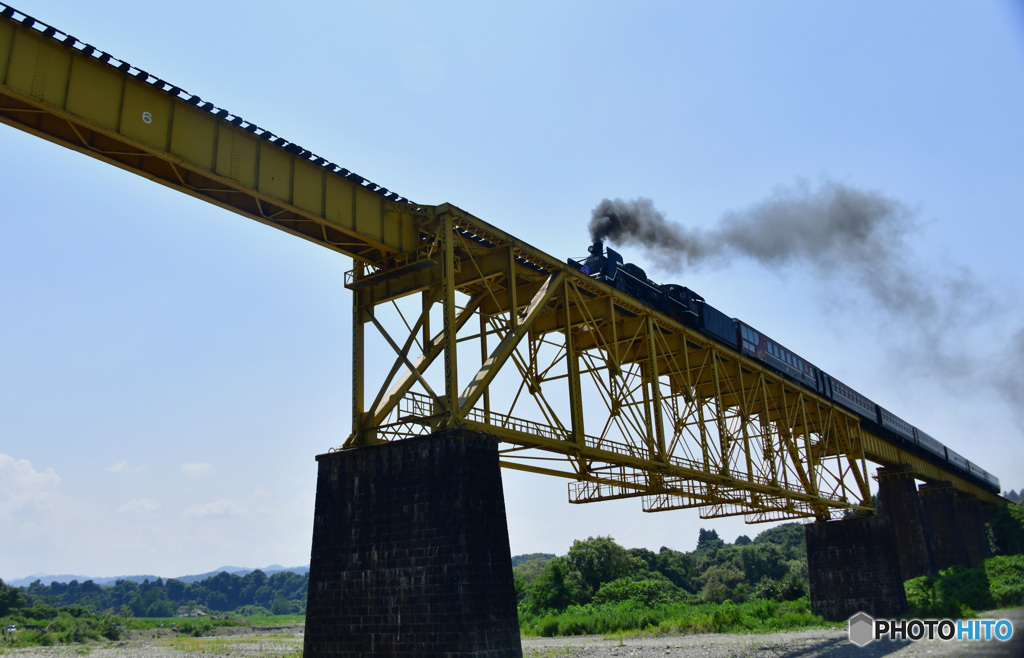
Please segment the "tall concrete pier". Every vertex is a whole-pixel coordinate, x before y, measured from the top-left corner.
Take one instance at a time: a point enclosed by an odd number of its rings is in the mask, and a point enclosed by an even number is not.
[[[420,438],[318,455],[318,478],[310,572],[304,655],[310,657],[400,656],[505,658],[522,656],[497,444],[493,438],[475,432],[449,431]]]
[[[889,517],[893,530],[902,579],[904,580],[934,572],[932,553],[926,529],[922,506],[912,467],[906,465],[878,468],[879,495],[882,514]]]
[[[935,568],[941,570],[956,565],[965,565],[969,563],[965,540],[956,509],[956,494],[951,482],[938,482],[921,485],[919,489],[923,507],[924,516],[931,540]]]
[[[908,607],[902,581],[898,554],[890,518],[884,515],[875,515],[866,517],[806,524],[805,528],[811,604],[813,612],[829,620],[843,620],[860,611],[879,617],[892,617],[906,612]]]

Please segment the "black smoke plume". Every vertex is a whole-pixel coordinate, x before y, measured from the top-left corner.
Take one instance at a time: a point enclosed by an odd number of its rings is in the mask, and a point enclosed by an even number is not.
[[[1000,392],[1008,397],[1024,395],[1024,330],[997,352],[1004,358],[997,371],[981,372],[976,351],[963,349],[980,330],[990,332],[1007,313],[990,289],[980,284],[968,267],[921,261],[914,252],[912,240],[919,228],[915,213],[902,202],[875,191],[863,190],[826,178],[815,186],[805,181],[775,189],[768,198],[745,209],[727,212],[710,228],[688,228],[667,219],[648,198],[604,200],[593,210],[589,228],[592,241],[603,240],[616,245],[641,247],[649,263],[676,274],[686,270],[722,270],[738,259],[752,260],[774,271],[798,269],[814,278],[831,297],[846,297],[859,312],[860,318],[885,336],[884,343],[892,348],[895,364],[904,372],[951,382],[1001,382]],[[856,297],[866,292],[868,303],[858,303]],[[738,315],[740,310],[723,307],[724,311]]]
[[[915,229],[914,214],[902,203],[878,193],[861,190],[827,179],[814,189],[804,180],[791,187],[780,187],[767,199],[747,209],[727,213],[709,230],[688,229],[665,218],[647,198],[628,201],[604,199],[593,211],[589,227],[592,241],[602,240],[621,245],[640,246],[658,266],[670,272],[723,267],[737,257],[748,258],[769,267],[807,265],[819,275],[840,276],[857,284],[885,305],[911,306],[915,313],[933,314],[939,310],[931,294],[905,265],[905,236]]]

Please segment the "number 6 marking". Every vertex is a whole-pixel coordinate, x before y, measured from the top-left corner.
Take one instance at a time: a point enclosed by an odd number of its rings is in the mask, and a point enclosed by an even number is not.
[[[149,124],[152,122],[152,114],[148,111],[144,111],[142,114],[142,119],[144,123]]]

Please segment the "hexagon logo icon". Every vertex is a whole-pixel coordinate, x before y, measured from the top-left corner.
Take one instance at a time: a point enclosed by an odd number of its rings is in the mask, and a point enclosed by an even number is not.
[[[873,618],[863,612],[859,612],[849,619],[849,640],[857,646],[862,647],[871,642],[874,638],[874,622]]]

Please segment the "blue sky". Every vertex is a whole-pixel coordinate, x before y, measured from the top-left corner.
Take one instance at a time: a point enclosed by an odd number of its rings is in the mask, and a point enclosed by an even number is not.
[[[799,259],[769,267],[740,256],[678,273],[659,270],[641,249],[621,249],[657,280],[683,282],[730,315],[740,317],[993,472],[1007,489],[1024,487],[1024,370],[1021,239],[1024,227],[1024,10],[1011,2],[803,2],[247,3],[244,11],[209,2],[152,3],[27,0],[18,8],[424,204],[451,202],[560,258],[585,255],[590,212],[602,199],[647,197],[671,220],[695,230],[712,230],[727,213],[741,213],[786,190],[833,181],[899,202],[911,218],[896,257],[938,309],[925,319],[883,307],[856,281],[828,275]],[[0,132],[0,309],[0,578],[50,573],[185,575],[229,564],[256,566],[308,563],[316,469],[313,456],[343,442],[350,428],[350,296],[341,283],[351,264],[343,257],[2,125]],[[715,527],[727,541],[765,528],[699,518],[696,512],[642,513],[638,501],[569,506],[565,481],[506,471],[504,477],[512,553],[566,551],[574,538],[609,534],[625,545],[692,550],[700,527]]]

